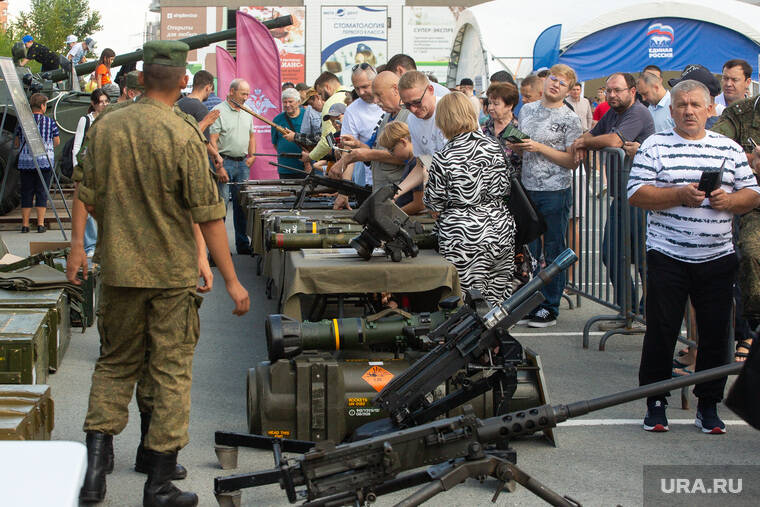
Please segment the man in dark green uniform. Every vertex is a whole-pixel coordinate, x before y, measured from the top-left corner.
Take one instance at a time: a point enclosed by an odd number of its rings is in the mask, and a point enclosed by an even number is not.
[[[87,435],[88,469],[80,497],[85,502],[101,501],[105,495],[105,476],[109,464],[108,451],[113,437],[126,426],[131,395],[144,366],[146,348],[150,350],[147,374],[153,382],[153,414],[144,444],[149,470],[143,498],[143,506],[197,506],[197,495],[181,491],[170,482],[176,470],[177,452],[187,444],[193,352],[199,336],[198,308],[201,300],[194,291],[198,278],[199,243],[194,236],[200,234],[214,258],[235,306],[234,314],[243,315],[249,308],[248,294],[236,277],[229,252],[223,218],[225,211],[208,168],[204,138],[196,123],[176,115],[172,106],[187,83],[185,68],[188,45],[175,41],[150,41],[144,45],[144,68],[139,78],[147,91],[137,103],[111,112],[91,128],[80,155],[81,179],[76,193],[72,229],[72,249],[67,268],[68,278],[74,282],[80,267],[86,274],[87,260],[83,247],[84,210],[91,212],[100,226],[96,255],[101,264],[102,292],[97,316],[102,349],[93,374],[88,413],[83,427]]]
[[[739,217],[739,227],[738,246],[740,250],[739,276],[744,316],[753,330],[760,324],[760,208],[757,208]],[[751,167],[760,183],[760,149],[754,147],[752,140],[760,144],[760,95],[737,101],[726,108],[720,118],[711,129],[732,139],[741,145],[747,155]],[[738,342],[736,352],[737,360],[746,360],[752,341],[751,337]]]

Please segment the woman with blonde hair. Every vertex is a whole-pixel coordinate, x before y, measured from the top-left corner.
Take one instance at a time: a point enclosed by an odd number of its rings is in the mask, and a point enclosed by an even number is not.
[[[514,272],[515,222],[506,204],[510,191],[510,177],[512,170],[498,142],[480,130],[476,115],[468,98],[460,92],[453,92],[441,98],[436,106],[436,124],[448,140],[447,144],[434,155],[424,193],[424,204],[438,215],[439,252],[456,267],[463,289],[478,289],[490,304],[500,303],[511,294],[511,283]]]

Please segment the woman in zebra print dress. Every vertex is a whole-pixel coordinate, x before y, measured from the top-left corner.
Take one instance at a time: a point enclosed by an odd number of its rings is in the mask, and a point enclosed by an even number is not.
[[[509,176],[512,171],[498,142],[480,131],[471,103],[463,94],[455,92],[441,98],[436,107],[436,124],[449,141],[442,150],[434,155],[424,193],[424,204],[438,215],[439,252],[457,268],[462,289],[478,289],[490,304],[500,303],[511,294],[511,282],[514,272],[514,248],[515,222],[505,203],[505,198],[510,192]]]

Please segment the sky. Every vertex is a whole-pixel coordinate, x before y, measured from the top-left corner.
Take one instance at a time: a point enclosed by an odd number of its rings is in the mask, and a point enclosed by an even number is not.
[[[91,9],[100,11],[103,31],[96,32],[93,36],[97,44],[97,54],[103,49],[109,47],[118,54],[130,52],[142,46],[146,20],[159,20],[159,13],[151,13],[148,9],[151,0],[90,0]],[[29,0],[10,0],[8,10],[9,16],[12,20],[19,12],[28,11],[31,3]]]

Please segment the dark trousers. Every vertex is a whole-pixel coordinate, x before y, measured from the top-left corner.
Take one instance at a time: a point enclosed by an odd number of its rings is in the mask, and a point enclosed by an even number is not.
[[[52,170],[48,168],[42,168],[41,172],[44,182],[41,179],[36,169],[25,169],[19,170],[20,180],[21,208],[43,207],[47,207],[47,194],[46,190],[49,186],[52,178]]]
[[[543,236],[543,251],[547,265],[553,262],[557,256],[567,248],[566,241],[566,236],[572,200],[571,188],[555,191],[527,191],[529,196],[546,221],[547,229]],[[541,290],[546,300],[541,304],[541,308],[548,310],[555,318],[559,313],[559,306],[566,281],[566,271],[562,271]],[[529,245],[531,253],[535,259],[539,259],[541,254],[541,240],[540,238]]]
[[[644,385],[671,378],[673,353],[680,330],[688,296],[695,308],[699,343],[695,372],[729,363],[729,328],[731,312],[733,284],[738,262],[734,253],[704,263],[689,263],[677,260],[651,249],[647,254],[646,332],[644,338],[639,373],[639,384]],[[694,394],[702,400],[720,402],[727,379],[723,378],[695,385]],[[664,395],[650,398],[664,400]]]
[[[630,295],[631,309],[640,314],[644,312],[644,299],[642,295],[637,308],[636,293],[634,283],[630,273],[630,265],[636,262],[636,247],[643,242],[639,238],[645,238],[646,216],[642,209],[630,206],[628,220],[626,225],[621,198],[613,198],[610,203],[608,219],[605,224],[602,248],[602,263],[607,267],[614,290],[614,302],[622,307],[624,303],[625,290],[628,283]],[[623,258],[626,232],[628,234],[630,243],[630,264],[625,262]],[[642,259],[638,259],[639,271],[642,280],[644,279],[643,264]]]

